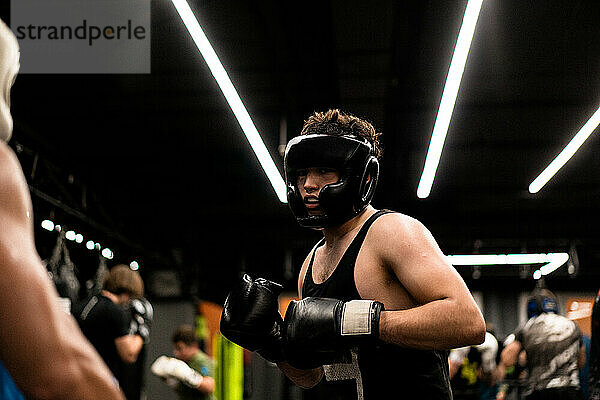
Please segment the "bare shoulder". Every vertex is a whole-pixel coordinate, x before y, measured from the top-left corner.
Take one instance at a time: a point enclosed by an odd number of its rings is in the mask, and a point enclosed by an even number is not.
[[[405,214],[398,212],[391,212],[393,213],[384,214],[373,224],[373,228],[377,230],[399,231],[404,230],[409,232],[415,229],[423,229],[424,225],[420,221],[415,218]]]
[[[408,246],[417,241],[430,239],[431,235],[427,228],[421,222],[415,218],[401,213],[394,212],[382,216],[375,221],[369,230],[368,236],[371,242],[375,244],[382,245],[386,244],[403,245]]]
[[[0,143],[0,217],[1,225],[5,228],[0,231],[1,237],[7,240],[9,235],[16,236],[18,231],[25,229],[29,229],[31,215],[32,213],[28,187],[19,162],[13,151],[4,143]]]
[[[29,196],[29,190],[18,160],[14,152],[4,143],[0,141],[0,227],[0,256],[3,260],[2,267],[3,271],[12,271],[10,283],[14,287],[32,285],[36,281],[30,273],[32,269],[22,267],[28,262],[37,262],[37,255],[33,238],[33,233],[31,200]]]
[[[4,198],[8,199],[15,194],[15,191],[19,191],[23,189],[25,184],[23,173],[18,160],[14,152],[4,143],[0,142],[0,195]]]
[[[302,264],[301,269],[298,276],[298,294],[299,298],[303,298],[302,292],[302,288],[306,274],[310,261],[313,250],[314,252],[314,247],[307,255],[305,259]]]
[[[14,168],[14,166],[18,165],[18,161],[15,154],[12,150],[8,145],[1,141],[0,142],[0,167],[1,165],[0,173],[4,174],[7,168]]]
[[[411,265],[410,274],[414,273],[414,264],[429,268],[434,265],[444,268],[449,266],[437,242],[425,225],[415,218],[401,213],[390,213],[382,216],[373,224],[367,235],[366,241],[374,256],[386,265],[392,266],[398,275],[404,265]]]

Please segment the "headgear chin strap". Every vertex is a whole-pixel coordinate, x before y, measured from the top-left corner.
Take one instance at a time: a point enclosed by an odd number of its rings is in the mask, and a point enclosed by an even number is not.
[[[539,315],[543,313],[558,313],[558,306],[556,298],[553,293],[546,289],[535,289],[528,299],[527,310],[528,318],[532,318]]]
[[[17,39],[5,23],[0,20],[0,142],[4,142],[9,140],[12,133],[13,122],[10,110],[10,89],[15,79],[19,69],[19,49]]]
[[[301,226],[313,228],[324,228],[341,224],[359,214],[372,200],[375,190],[379,173],[379,165],[371,144],[354,136],[338,136],[322,134],[310,134],[296,137],[289,142],[285,151],[284,164],[286,179],[288,203],[292,212]],[[319,204],[323,212],[318,215],[309,215],[303,201],[298,188],[298,170],[314,167],[334,168],[339,171],[340,175],[338,182],[326,185],[321,189],[319,196]]]

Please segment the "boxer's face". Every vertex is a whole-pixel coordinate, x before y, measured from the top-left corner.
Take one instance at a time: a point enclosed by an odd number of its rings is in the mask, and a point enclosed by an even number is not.
[[[298,170],[297,186],[306,208],[309,215],[318,215],[324,212],[319,203],[319,197],[320,191],[324,186],[338,182],[340,175],[339,171],[333,168],[316,167],[309,168]]]
[[[191,360],[198,350],[196,346],[188,345],[182,341],[174,342],[174,351],[173,353],[175,357],[179,359],[187,362],[187,361]]]

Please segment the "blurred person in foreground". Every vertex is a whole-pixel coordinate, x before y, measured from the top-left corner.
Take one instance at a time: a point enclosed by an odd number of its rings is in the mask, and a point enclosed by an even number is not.
[[[12,133],[12,118],[10,112],[10,90],[19,70],[19,47],[15,36],[4,22],[0,22],[0,273],[0,397],[7,400],[20,399],[59,399],[63,400],[104,399],[125,399],[114,378],[98,354],[80,331],[75,320],[66,312],[60,302],[58,294],[36,250],[33,225],[33,213],[29,189],[16,155],[6,144]]]

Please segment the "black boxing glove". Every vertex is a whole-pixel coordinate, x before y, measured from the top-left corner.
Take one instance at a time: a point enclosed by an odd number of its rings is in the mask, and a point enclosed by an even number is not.
[[[286,361],[292,366],[302,369],[308,369],[338,362],[348,362],[349,349],[358,345],[375,344],[379,336],[379,324],[380,314],[383,309],[383,304],[377,301],[365,300],[354,300],[346,302],[337,299],[309,297],[299,301],[292,301],[289,305],[285,316],[286,332]]]
[[[254,280],[249,276],[245,274],[235,289],[229,293],[226,299],[221,317],[220,326],[221,333],[229,340],[251,351],[255,351],[269,361],[274,362],[282,361],[284,357],[283,334],[283,321],[279,312],[278,297],[284,287],[279,284],[262,278]]]

